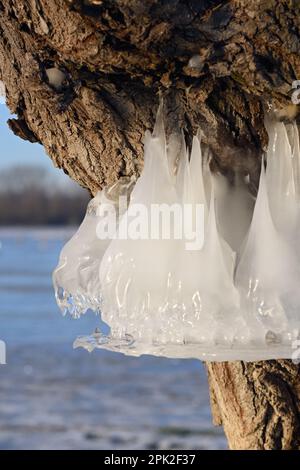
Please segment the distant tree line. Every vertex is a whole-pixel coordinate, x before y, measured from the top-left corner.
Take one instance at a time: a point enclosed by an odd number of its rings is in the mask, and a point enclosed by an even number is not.
[[[81,188],[73,182],[63,179],[59,182],[50,175],[48,171],[43,168],[27,165],[29,166],[21,166],[11,167],[0,172],[0,226],[23,225],[68,225],[79,224],[83,218],[85,213],[87,204],[90,198],[89,193]]]

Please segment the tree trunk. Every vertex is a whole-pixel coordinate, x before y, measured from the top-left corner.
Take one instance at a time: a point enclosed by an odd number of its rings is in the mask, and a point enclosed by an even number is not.
[[[225,0],[0,0],[0,78],[5,84],[8,107],[18,118],[9,120],[9,125],[15,134],[32,142],[40,142],[55,164],[94,194],[103,185],[117,180],[120,176],[138,174],[142,164],[142,141],[145,129],[152,128],[160,94],[165,100],[168,131],[183,128],[188,140],[200,125],[204,133],[204,141],[213,153],[212,167],[229,176],[238,167],[249,174],[253,189],[257,187],[260,155],[268,140],[263,123],[264,108],[271,108],[281,117],[296,116],[298,107],[291,105],[292,82],[300,77],[300,8],[298,0]],[[215,424],[223,424],[231,449],[300,449],[300,393],[299,366],[286,361],[214,363],[207,365]]]

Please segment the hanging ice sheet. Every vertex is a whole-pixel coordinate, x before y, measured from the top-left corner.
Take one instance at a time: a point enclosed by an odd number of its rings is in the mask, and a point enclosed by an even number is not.
[[[298,126],[268,121],[266,125],[269,135],[269,146],[266,157],[267,165],[262,161],[259,189],[255,200],[248,189],[246,175],[237,174],[231,185],[222,175],[209,175],[207,158],[202,157],[200,136],[194,137],[190,156],[181,137],[173,134],[167,144],[160,107],[154,132],[145,136],[143,172],[132,189],[132,182],[122,181],[98,194],[89,205],[86,217],[77,233],[62,250],[59,266],[53,274],[57,301],[63,312],[69,311],[75,318],[89,309],[99,312],[103,321],[110,327],[110,333],[104,336],[98,328],[93,335],[80,337],[75,341],[74,346],[88,349],[103,348],[131,355],[150,354],[169,357],[191,357],[209,360],[260,360],[292,357],[300,338],[300,292],[299,223],[300,165]],[[108,213],[120,216],[107,237],[103,237],[103,230],[109,222]],[[160,216],[167,215],[167,223],[160,225]],[[130,200],[127,208],[123,208],[123,200]]]

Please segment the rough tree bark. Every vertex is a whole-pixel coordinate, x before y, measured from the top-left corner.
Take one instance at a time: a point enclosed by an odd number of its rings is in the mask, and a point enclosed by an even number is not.
[[[165,99],[169,131],[180,126],[186,131],[187,139],[200,126],[204,133],[204,140],[213,152],[213,166],[230,177],[235,167],[249,173],[254,189],[257,183],[260,154],[267,142],[263,121],[264,108],[280,109],[287,106],[294,116],[297,108],[290,106],[291,83],[300,77],[300,7],[298,0],[237,0],[233,1],[211,0],[0,0],[0,79],[5,83],[8,107],[18,116],[8,122],[14,133],[25,139],[42,144],[55,164],[93,193],[104,184],[116,180],[122,175],[138,174],[142,164],[142,140],[145,129],[152,127],[160,93]],[[249,363],[237,362],[207,364],[215,424],[223,424],[231,449],[300,449],[300,390],[299,367],[289,360]],[[55,81],[48,71],[54,68],[63,72],[63,82]]]

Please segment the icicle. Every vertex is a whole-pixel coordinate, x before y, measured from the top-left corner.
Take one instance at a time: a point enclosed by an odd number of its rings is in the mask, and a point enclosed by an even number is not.
[[[183,134],[173,134],[166,140],[162,103],[159,107],[153,133],[146,132],[144,143],[144,168],[132,190],[132,181],[124,180],[98,194],[90,204],[85,218],[77,233],[62,250],[59,265],[53,276],[58,304],[64,311],[68,310],[76,317],[90,308],[99,312],[112,331],[107,336],[97,330],[90,337],[80,337],[74,344],[88,349],[103,348],[137,356],[145,353],[170,357],[195,357],[210,360],[254,360],[291,357],[293,341],[300,338],[300,245],[299,241],[300,165],[298,126],[266,121],[269,138],[266,173],[262,163],[259,187],[255,205],[243,174],[236,173],[230,184],[222,175],[210,175],[210,150],[201,144],[201,133],[194,138],[190,157],[187,151]],[[105,226],[104,209],[112,206],[120,217],[107,239],[99,238],[99,227]],[[120,194],[130,201],[128,207],[123,207],[118,198]]]
[[[298,127],[295,121],[293,124],[287,125],[287,129],[288,133],[289,141],[291,148],[292,157],[293,179],[293,186],[295,189],[296,198],[298,203],[300,202],[300,145]]]
[[[266,182],[268,191],[270,210],[276,227],[280,230],[284,232],[290,237],[290,226],[294,223],[297,210],[296,195],[296,189],[294,183],[294,177],[291,145],[290,145],[285,125],[281,122],[270,122],[266,119],[266,126],[269,136],[269,144],[267,154]]]
[[[243,301],[241,306],[254,338],[259,339],[261,334],[266,335],[270,330],[278,341],[278,333],[286,330],[288,323],[287,315],[284,309],[283,300],[293,289],[291,279],[300,279],[293,255],[288,246],[275,228],[270,211],[264,166],[262,163],[258,194],[249,233],[238,263],[235,280]],[[264,329],[259,328],[257,321],[261,323]]]
[[[170,341],[184,344],[195,340],[199,331],[199,325],[202,325],[200,342],[208,344],[212,330],[204,331],[204,324],[207,318],[203,305],[204,300],[202,296],[204,292],[203,285],[203,272],[201,268],[203,264],[203,248],[205,224],[207,208],[202,177],[202,169],[201,152],[198,139],[195,137],[193,141],[192,153],[190,163],[187,156],[183,155],[184,164],[181,168],[179,173],[181,184],[181,200],[182,218],[179,222],[183,228],[183,235],[174,252],[170,265],[168,284],[168,289],[164,305],[160,308],[161,328],[159,337]],[[193,177],[193,171],[198,171],[198,178]],[[197,239],[191,240],[194,233]]]
[[[193,188],[195,195],[195,202],[204,204],[205,215],[207,218],[208,210],[208,202],[206,197],[204,184],[203,177],[203,166],[202,155],[199,137],[194,135],[191,155],[189,169],[190,167],[191,180],[191,184]]]
[[[161,115],[162,111],[159,107],[156,125],[152,136],[148,135],[145,144],[145,167],[132,192],[130,204],[127,211],[121,221],[119,232],[126,231],[125,226],[132,226],[133,219],[136,215],[135,209],[142,208],[144,216],[141,221],[146,231],[145,236],[135,239],[129,238],[112,240],[104,256],[100,269],[100,278],[103,299],[102,306],[102,317],[111,327],[114,334],[121,336],[128,334],[139,336],[145,332],[144,338],[147,342],[146,333],[153,340],[153,330],[160,328],[160,324],[157,318],[161,306],[164,302],[168,288],[169,267],[176,241],[162,239],[160,232],[153,238],[149,237],[149,230],[159,229],[158,223],[150,219],[152,205],[165,204],[166,207],[178,203],[178,198],[171,178],[165,142],[165,134]]]

